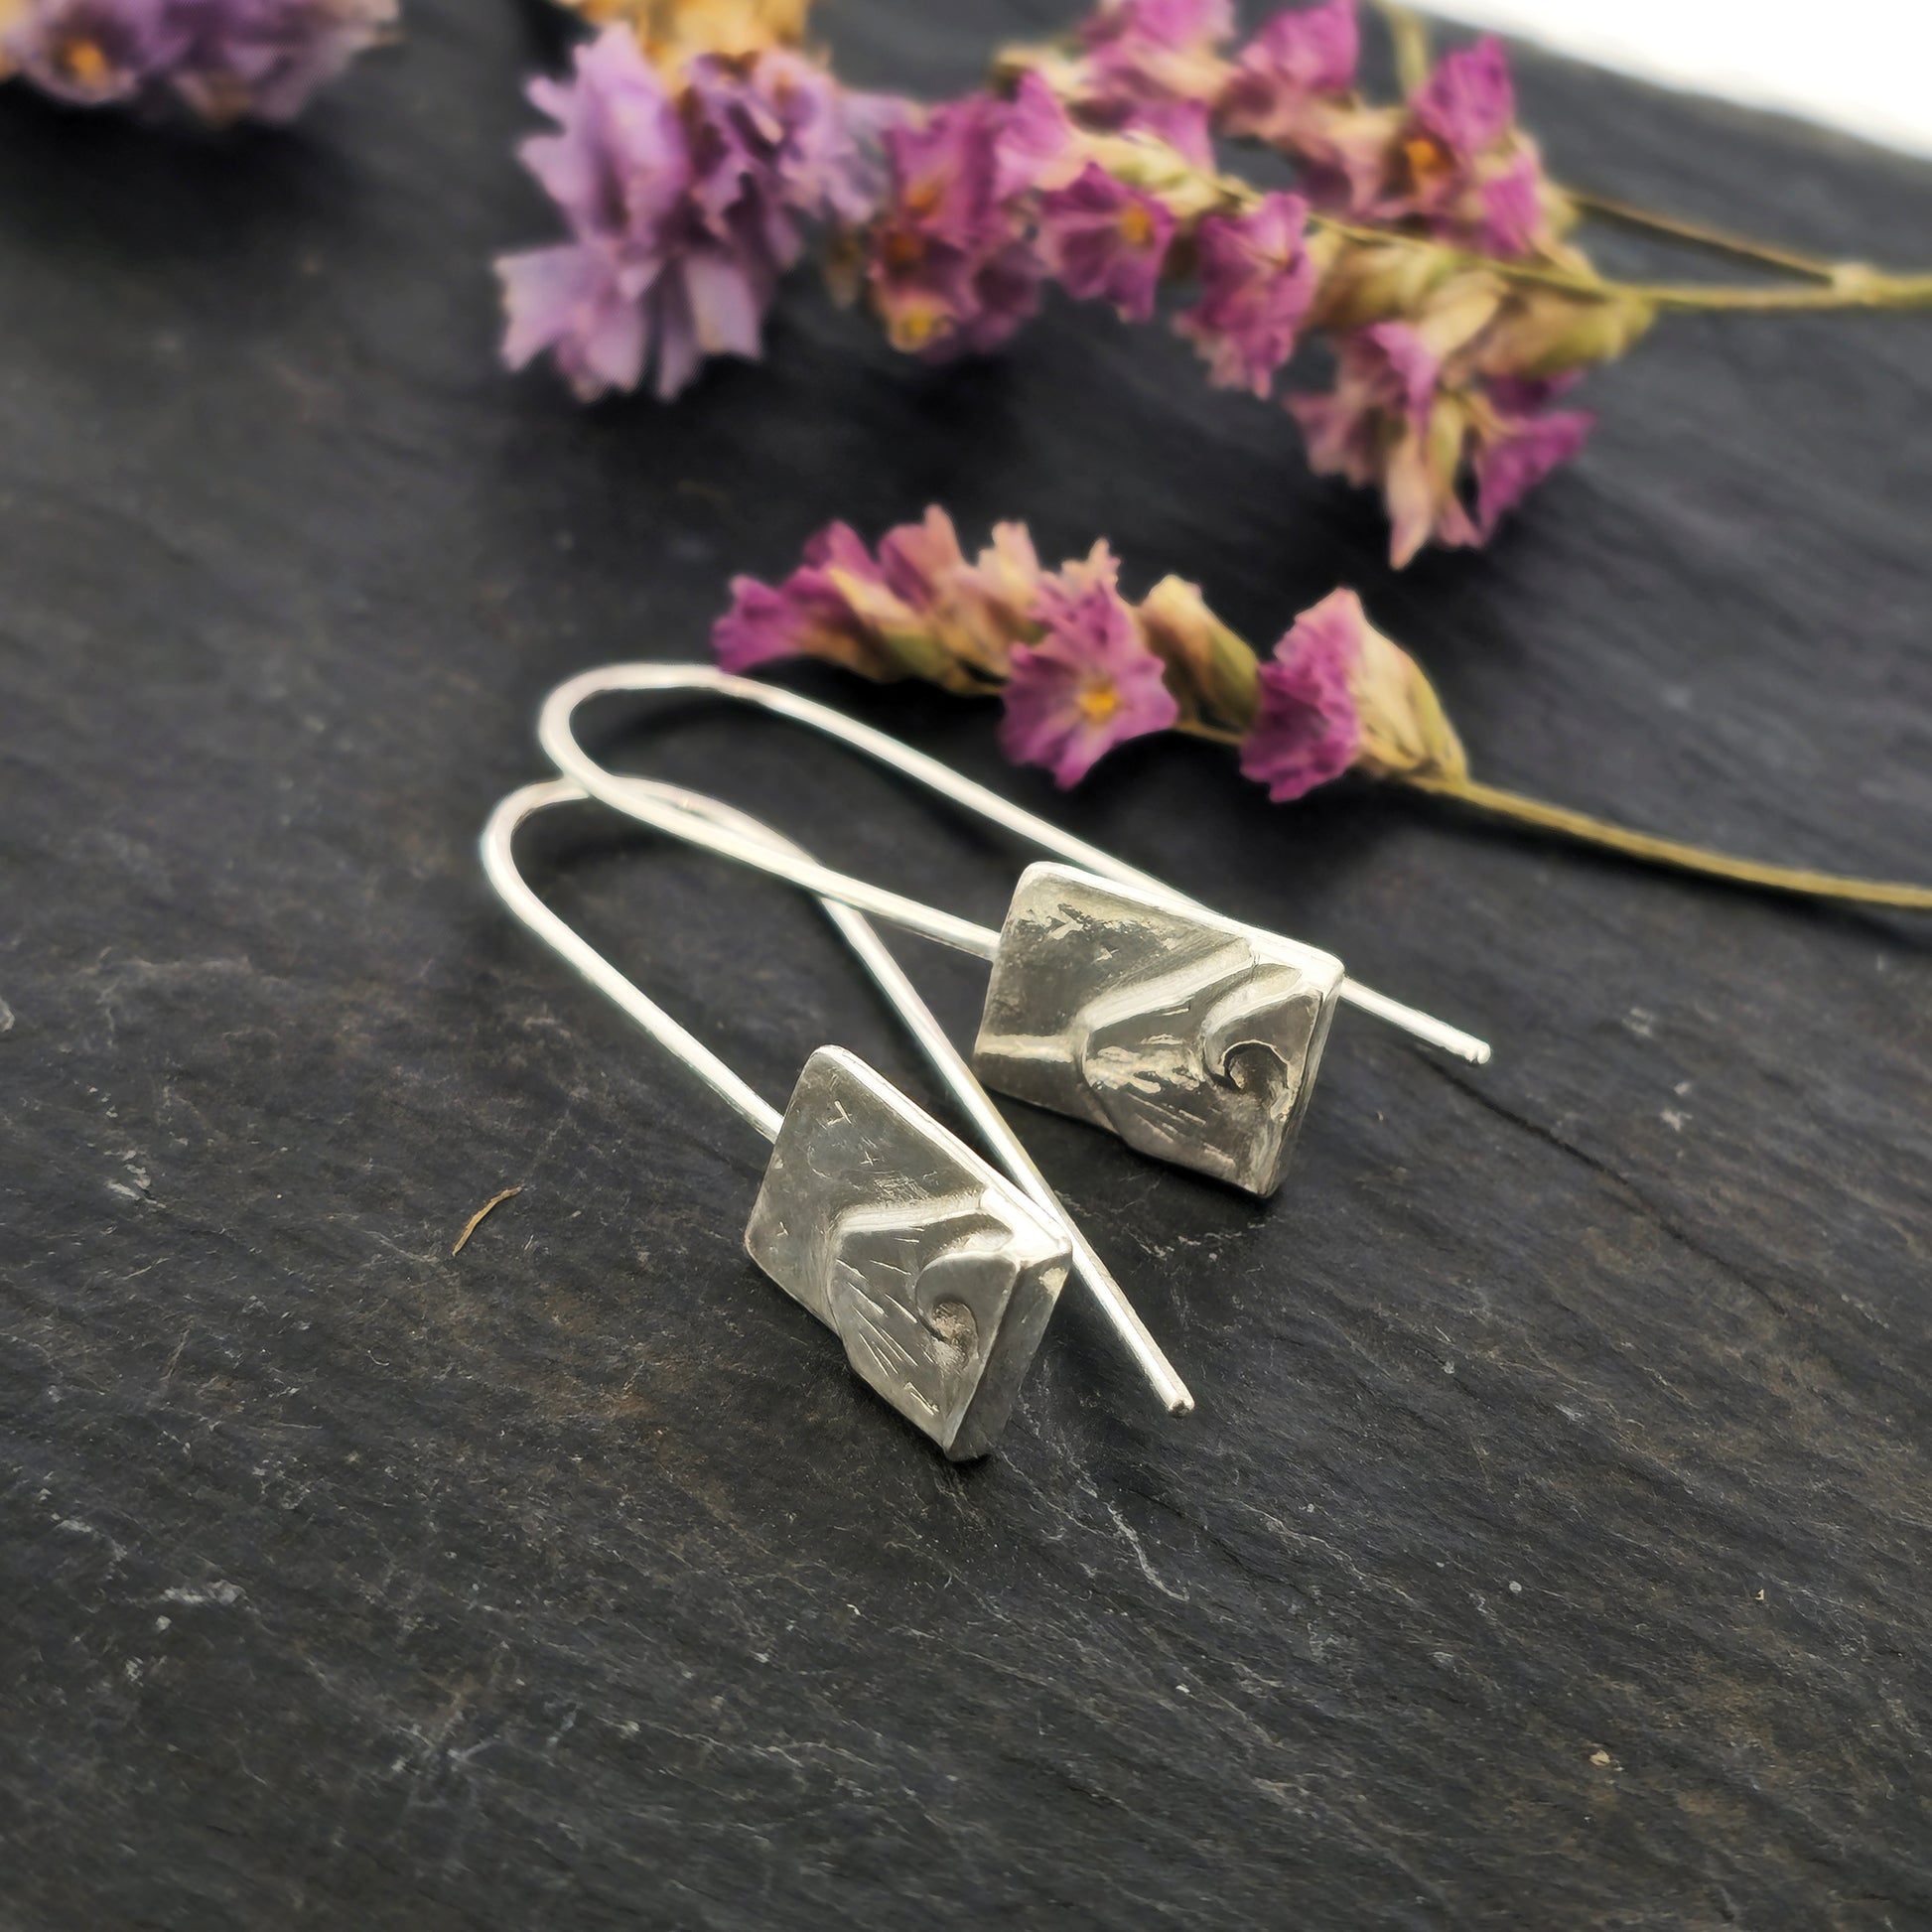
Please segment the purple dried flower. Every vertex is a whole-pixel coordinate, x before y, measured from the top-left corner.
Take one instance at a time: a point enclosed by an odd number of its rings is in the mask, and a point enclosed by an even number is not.
[[[1449,547],[1478,545],[1490,535],[1499,517],[1536,483],[1581,448],[1593,419],[1575,412],[1543,413],[1562,385],[1467,375],[1467,356],[1460,355],[1450,371],[1417,327],[1388,322],[1350,333],[1341,342],[1335,388],[1328,394],[1293,396],[1287,403],[1304,428],[1312,469],[1382,490],[1391,520],[1391,560],[1401,568],[1429,541]],[[1465,483],[1473,479],[1477,513],[1472,517],[1464,499]]]
[[[1145,320],[1153,316],[1158,285],[1175,226],[1173,215],[1162,201],[1109,175],[1091,163],[1072,184],[1041,197],[1038,218],[1038,245],[1042,263],[1076,299],[1107,299],[1126,320]]]
[[[130,100],[159,85],[186,52],[186,35],[172,9],[154,0],[44,0],[28,7],[5,37],[7,59],[45,91],[76,104],[93,105]]]
[[[1454,159],[1467,166],[1511,131],[1515,112],[1513,84],[1505,49],[1494,36],[1484,36],[1471,46],[1446,54],[1411,102],[1416,124]]]
[[[1311,97],[1347,94],[1352,89],[1360,51],[1355,0],[1326,0],[1326,4],[1284,10],[1265,23],[1239,55],[1222,100],[1224,109],[1246,120],[1264,120],[1274,113],[1288,114]],[[1231,128],[1230,132],[1252,132],[1270,138],[1259,128]]]
[[[1380,324],[1348,334],[1341,342],[1335,386],[1331,393],[1290,396],[1287,404],[1303,426],[1317,474],[1341,474],[1358,484],[1377,481],[1372,468],[1391,432],[1400,433],[1424,428],[1434,395],[1439,364],[1412,328],[1402,324]]]
[[[1117,591],[1113,559],[1098,545],[1092,559],[1039,582],[1034,615],[1046,630],[1038,645],[1014,648],[1000,736],[1001,749],[1015,761],[1044,765],[1062,789],[1074,785],[1109,749],[1128,740],[1172,727],[1179,717],[1178,706],[1164,681],[1162,661],[1150,650],[1133,613]]]
[[[1079,134],[1059,97],[1038,73],[1031,69],[1024,74],[995,136],[994,198],[1002,204],[1027,191],[1062,189],[1079,176],[1087,162]]]
[[[1484,400],[1491,406],[1478,414],[1470,463],[1476,489],[1476,521],[1481,537],[1487,541],[1503,515],[1552,471],[1578,454],[1594,424],[1594,415],[1586,411],[1549,411],[1546,404],[1570,385],[1566,382],[1528,383],[1497,378],[1484,384]]]
[[[1545,223],[1542,169],[1533,153],[1523,151],[1493,171],[1479,173],[1474,186],[1475,218],[1472,235],[1477,249],[1507,257],[1529,254],[1540,244]]]
[[[1373,211],[1382,219],[1416,219],[1442,238],[1505,256],[1524,256],[1549,242],[1545,182],[1535,146],[1514,127],[1514,93],[1506,52],[1492,36],[1446,55],[1413,98],[1389,174],[1392,192]]]
[[[1383,491],[1391,521],[1391,556],[1397,567],[1407,564],[1428,540],[1455,547],[1478,542],[1477,532],[1461,503],[1456,486],[1463,437],[1457,421],[1439,421],[1440,359],[1412,326],[1389,322],[1351,333],[1340,344],[1335,388],[1330,394],[1292,396],[1287,403],[1304,428],[1311,465],[1317,474],[1339,475],[1359,486],[1377,486]]]
[[[1151,132],[1172,144],[1196,165],[1211,165],[1210,107],[1225,78],[1226,66],[1218,50],[1234,31],[1231,0],[1104,0],[1080,30],[1085,49],[1080,118],[1098,130]]]
[[[1265,24],[1241,53],[1216,105],[1216,124],[1227,136],[1261,140],[1293,156],[1298,168],[1298,186],[1317,207],[1366,214],[1376,207],[1388,171],[1390,144],[1401,118],[1399,112],[1363,106],[1352,92],[1360,45],[1355,0],[1327,0],[1327,4],[1283,12]]]
[[[703,56],[687,65],[682,87],[674,94],[624,27],[614,26],[578,52],[570,79],[533,81],[530,99],[558,123],[559,133],[527,139],[519,153],[561,210],[574,238],[565,245],[499,259],[508,323],[503,355],[514,368],[547,349],[582,397],[633,387],[653,362],[657,393],[667,399],[685,386],[710,353],[759,354],[762,320],[781,274],[802,252],[801,218],[860,218],[873,202],[868,165],[848,114],[849,100],[822,68],[780,49],[738,62]]]
[[[501,257],[496,265],[508,320],[501,352],[508,366],[517,368],[549,349],[561,373],[580,397],[590,399],[609,390],[631,390],[640,378],[648,345],[649,321],[634,278],[625,275],[617,249],[586,241]]]
[[[1218,46],[1233,33],[1233,10],[1229,0],[1103,0],[1082,28],[1082,36],[1090,50],[1118,53],[1145,66],[1151,57],[1163,54],[1186,55]]]
[[[30,80],[62,98],[87,106],[132,100],[156,105],[171,95],[213,124],[246,118],[280,122],[296,115],[319,86],[336,75],[360,52],[386,37],[396,22],[395,0],[30,0],[4,41],[4,53]]]
[[[1254,720],[1242,741],[1240,759],[1243,774],[1268,785],[1273,801],[1287,802],[1353,769],[1381,777],[1467,778],[1467,762],[1462,747],[1426,675],[1409,655],[1370,624],[1354,592],[1339,589],[1301,616],[1257,672],[1258,696]]]
[[[396,18],[395,0],[220,0],[197,6],[189,6],[196,30],[189,60],[171,77],[172,83],[207,120],[218,122],[242,116],[284,122],[296,116],[316,89],[345,69],[354,57],[392,32]]]
[[[894,129],[885,139],[892,183],[881,219],[873,233],[869,277],[872,295],[896,346],[933,356],[994,348],[1007,340],[1036,307],[1040,268],[1028,239],[1019,196],[1002,193],[1002,177],[1015,171],[1015,151],[1008,149],[1003,170],[1001,145],[1011,110],[989,94],[977,93],[931,110],[922,122]]]
[[[1287,799],[1353,767],[1376,776],[1466,778],[1466,758],[1432,686],[1413,659],[1368,623],[1353,593],[1338,592],[1301,617],[1266,665],[1208,607],[1198,587],[1174,576],[1162,580],[1136,608],[1120,597],[1117,564],[1105,542],[1050,576],[1042,573],[1025,525],[1001,523],[975,562],[966,561],[949,517],[935,506],[919,522],[894,528],[871,553],[849,527],[835,523],[810,541],[801,567],[775,589],[745,577],[734,580],[732,608],[713,630],[720,663],[738,672],[798,652],[836,661],[876,678],[917,675],[969,696],[1006,684],[1001,746],[1014,760],[1047,766],[1062,786],[1074,784],[1114,744],[1168,729],[1241,741],[1243,769]]]
[[[1351,686],[1369,628],[1357,596],[1340,589],[1301,616],[1259,669],[1259,700],[1254,722],[1240,745],[1240,765],[1245,776],[1267,785],[1273,802],[1286,802],[1341,775],[1354,760],[1362,738],[1361,718]]]
[[[1312,300],[1318,278],[1314,264],[1304,249],[1308,205],[1298,197],[1274,192],[1244,215],[1212,215],[1200,221],[1195,235],[1202,292],[1199,301],[1175,320],[1176,329],[1193,340],[1210,364],[1210,379],[1218,385],[1250,388],[1258,396],[1267,396],[1275,374],[1293,352],[1298,331]]]
[[[714,625],[713,644],[719,662],[727,671],[742,672],[781,657],[800,654],[826,658],[879,679],[900,674],[855,607],[854,591],[887,592],[886,579],[859,536],[845,523],[833,523],[808,541],[801,566],[775,588],[744,575],[732,581],[733,608]]]
[[[835,523],[809,540],[801,567],[774,588],[744,576],[733,581],[733,606],[714,627],[714,650],[725,668],[739,672],[789,654],[823,657],[880,679],[917,673],[958,690],[984,690],[1009,674],[1013,644],[1037,633],[1032,612],[1042,574],[1024,525],[1000,524],[976,562],[966,560],[949,517],[934,505],[920,522],[896,527],[881,540],[875,557],[848,526]]]
[[[1285,11],[1265,24],[1241,53],[1216,107],[1219,130],[1232,137],[1259,139],[1294,157],[1299,187],[1316,207],[1366,216],[1376,209],[1390,166],[1390,147],[1402,119],[1400,111],[1364,106],[1352,91],[1360,50],[1355,0],[1326,0],[1326,4]]]

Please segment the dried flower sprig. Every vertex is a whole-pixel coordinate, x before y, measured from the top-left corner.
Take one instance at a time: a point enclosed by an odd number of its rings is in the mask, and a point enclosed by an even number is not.
[[[798,48],[804,0],[575,0],[584,13],[616,21],[566,83],[539,82],[534,97],[569,128],[575,158],[566,180],[546,160],[556,143],[530,142],[525,154],[562,207],[579,243],[505,264],[511,361],[549,349],[581,394],[634,386],[646,363],[633,345],[670,332],[680,346],[656,364],[659,393],[674,394],[708,352],[754,353],[778,270],[802,248],[794,216],[823,225],[836,280],[862,290],[897,347],[933,359],[998,347],[1035,312],[1047,283],[1146,321],[1164,284],[1191,291],[1172,320],[1205,359],[1210,381],[1270,397],[1301,342],[1322,338],[1334,353],[1331,386],[1281,398],[1301,422],[1314,469],[1382,492],[1398,566],[1427,545],[1479,545],[1531,487],[1583,447],[1592,418],[1557,404],[1582,373],[1633,346],[1665,312],[1932,306],[1932,279],[1823,263],[1561,190],[1517,122],[1508,61],[1493,38],[1449,53],[1425,72],[1418,33],[1405,31],[1407,97],[1377,104],[1359,92],[1356,0],[1290,8],[1236,47],[1230,0],[1103,0],[1069,41],[1000,55],[993,88],[940,104],[853,94]],[[1570,236],[1584,213],[1646,224],[1804,279],[1796,285],[1647,285],[1602,278]],[[1263,144],[1295,166],[1296,193],[1266,192],[1216,167],[1215,141]],[[663,97],[656,116],[603,114],[597,99],[617,87],[626,37],[632,66]],[[792,100],[842,157],[834,195],[783,131]],[[719,268],[718,284],[675,292],[688,253]],[[663,273],[693,324],[658,321]],[[679,182],[696,180],[697,217]]]
[[[498,261],[509,323],[503,353],[515,367],[548,350],[581,397],[634,387],[649,368],[661,397],[676,394],[712,353],[759,354],[763,320],[780,274],[804,252],[803,222],[857,221],[878,199],[871,157],[876,126],[895,110],[842,90],[822,67],[777,44],[740,55],[678,55],[668,80],[627,26],[614,23],[578,54],[571,81],[535,80],[529,94],[560,131],[525,141],[520,154],[564,213],[571,240]]]
[[[1354,771],[1453,799],[1477,810],[1646,861],[1713,878],[1819,897],[1932,910],[1932,888],[1847,878],[1730,857],[1693,844],[1648,835],[1478,781],[1432,684],[1412,657],[1370,623],[1355,593],[1341,588],[1299,616],[1265,658],[1216,617],[1195,585],[1170,575],[1137,601],[1120,591],[1117,561],[1105,544],[1053,571],[1042,567],[1026,526],[1003,522],[975,559],[964,554],[949,516],[933,506],[921,522],[893,529],[872,549],[847,525],[834,523],[809,541],[800,566],[776,586],[740,576],[712,640],[720,664],[740,673],[798,654],[829,660],[880,681],[918,676],[961,695],[997,696],[1003,705],[1000,746],[1013,761],[1045,767],[1062,788],[1076,783],[1116,745],[1172,729],[1235,748],[1241,770],[1280,803]]]
[[[64,101],[85,106],[126,105],[143,111],[182,110],[216,127],[243,120],[283,122],[298,114],[318,87],[336,76],[361,52],[395,35],[397,0],[0,0],[0,75],[15,73]]]

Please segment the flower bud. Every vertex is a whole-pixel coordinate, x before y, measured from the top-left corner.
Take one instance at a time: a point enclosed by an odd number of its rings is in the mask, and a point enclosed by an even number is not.
[[[1310,318],[1312,326],[1340,333],[1384,321],[1413,316],[1423,310],[1436,290],[1461,272],[1452,251],[1415,243],[1366,244],[1330,233],[1322,237],[1329,259],[1324,267]],[[1319,263],[1322,252],[1311,242],[1311,252]]]
[[[1434,689],[1413,658],[1363,620],[1360,628],[1360,647],[1349,678],[1361,732],[1354,759],[1356,766],[1373,776],[1466,777],[1468,766],[1464,751]]]
[[[1225,212],[1246,203],[1253,197],[1211,171],[1198,166],[1172,144],[1152,133],[1139,131],[1116,134],[1091,133],[1083,137],[1090,158],[1116,180],[1158,198],[1184,226],[1210,213]]]
[[[1165,663],[1168,683],[1187,720],[1242,733],[1252,723],[1258,697],[1258,673],[1253,649],[1217,618],[1206,605],[1198,586],[1171,575],[1158,583],[1137,608],[1146,642]]]
[[[1378,777],[1466,777],[1466,757],[1429,682],[1409,655],[1369,624],[1356,594],[1340,589],[1301,616],[1258,671],[1260,694],[1255,720],[1241,747],[1241,767],[1279,802],[1300,796],[1353,768]]]
[[[1627,294],[1580,295],[1553,288],[1526,286],[1515,290],[1487,333],[1477,355],[1477,366],[1484,374],[1543,380],[1616,358],[1639,341],[1657,318],[1654,304]]]

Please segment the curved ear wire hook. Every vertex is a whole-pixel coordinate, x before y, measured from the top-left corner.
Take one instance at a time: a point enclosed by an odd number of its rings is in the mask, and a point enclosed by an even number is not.
[[[596,696],[662,691],[699,691],[748,703],[829,736],[986,820],[1095,875],[1176,905],[1197,909],[1199,902],[1026,810],[926,755],[812,699],[704,665],[639,662],[592,669],[553,690],[540,713],[539,740],[556,766],[590,794],[626,811],[614,794],[624,783],[585,754],[572,729],[575,711]],[[727,856],[775,872],[793,883],[989,961],[996,960],[1000,936],[992,930],[799,858],[764,849],[721,826],[668,822],[669,806],[654,804],[632,814]],[[1343,977],[1337,997],[1471,1064],[1485,1064],[1491,1048],[1481,1039]]]
[[[865,915],[836,899],[821,896],[819,903],[913,1037],[930,1066],[975,1127],[994,1160],[1028,1198],[1065,1232],[1071,1246],[1073,1272],[1089,1287],[1109,1322],[1170,1414],[1190,1414],[1194,1400],[1117,1283],[908,978]],[[774,852],[812,863],[804,849],[756,818],[705,794],[654,779],[620,778],[614,793],[628,814],[644,817],[638,806],[660,806],[744,835]]]
[[[767,1141],[776,1141],[782,1117],[714,1053],[606,959],[544,903],[523,879],[514,861],[513,842],[517,829],[537,813],[557,805],[588,801],[588,794],[567,779],[528,785],[499,801],[486,824],[481,847],[485,873],[498,896],[525,925],[535,932],[683,1064],[693,1071]]]
[[[535,812],[587,796],[565,780],[526,787],[498,804],[483,835],[483,859],[492,885],[512,911],[773,1143],[744,1238],[749,1255],[783,1291],[836,1333],[856,1374],[956,1461],[986,1454],[998,1440],[1068,1273],[1070,1250],[1061,1219],[1044,1217],[1029,1198],[865,1063],[839,1047],[820,1046],[805,1061],[780,1116],[714,1055],[536,898],[514,865],[513,834]]]
[[[1170,1415],[1190,1414],[1194,1400],[1127,1298],[870,923],[846,905],[826,898],[824,908],[1016,1185],[1066,1236],[1075,1271],[1093,1292],[1105,1314]],[[715,1054],[616,968],[538,897],[514,864],[513,841],[517,828],[541,810],[589,798],[568,779],[527,786],[499,803],[485,828],[482,849],[486,876],[510,909],[768,1140],[776,1140],[782,1118]],[[697,792],[644,779],[619,780],[626,809],[648,803],[734,830],[761,846],[804,857],[803,850],[755,818]]]

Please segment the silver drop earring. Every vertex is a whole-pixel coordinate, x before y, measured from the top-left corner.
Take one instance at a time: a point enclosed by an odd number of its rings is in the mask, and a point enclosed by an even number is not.
[[[638,663],[589,671],[559,687],[544,704],[538,732],[546,755],[583,790],[661,829],[990,962],[992,975],[973,1061],[983,1080],[998,1090],[1109,1128],[1139,1150],[1266,1196],[1281,1185],[1337,1004],[1371,1012],[1427,1042],[1479,1065],[1490,1057],[1486,1042],[1351,981],[1333,955],[1219,915],[891,737],[804,697],[705,666]],[[576,710],[599,695],[693,690],[752,704],[826,734],[1068,863],[1034,865],[1023,875],[1000,932],[766,846],[627,786],[584,752],[573,731]]]
[[[1070,1267],[1081,1274],[1171,1414],[1190,1411],[1192,1397],[863,915],[837,903],[825,907],[954,1095],[1015,1176],[1010,1182],[856,1056],[833,1046],[811,1054],[782,1116],[539,899],[516,868],[512,844],[519,825],[539,811],[587,799],[574,783],[553,780],[512,793],[493,812],[482,840],[484,871],[509,909],[774,1144],[746,1234],[747,1250],[778,1285],[838,1332],[859,1375],[955,1460],[985,1454],[998,1439]],[[755,819],[696,794],[626,779],[633,803],[669,791],[676,812],[777,850],[799,851]]]

